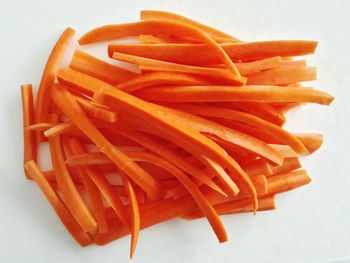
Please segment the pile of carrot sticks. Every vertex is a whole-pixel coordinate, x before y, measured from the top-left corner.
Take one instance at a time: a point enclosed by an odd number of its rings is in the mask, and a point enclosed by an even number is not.
[[[68,68],[61,68],[62,59],[75,32],[70,28],[66,29],[56,43],[47,61],[34,104],[32,86],[28,84],[21,87],[24,131],[24,164],[26,177],[36,182],[71,235],[82,247],[91,244],[103,245],[127,235],[131,235],[130,256],[134,254],[140,230],[174,218],[190,220],[205,217],[220,243],[229,240],[219,215],[261,211],[275,209],[274,196],[307,184],[312,181],[299,162],[299,156],[310,155],[321,146],[323,139],[321,134],[294,134],[283,128],[286,112],[307,103],[329,105],[334,98],[328,94],[299,83],[316,79],[316,68],[308,66],[302,56],[314,53],[318,42],[300,40],[245,42],[215,29],[179,15],[161,11],[141,11],[141,22],[102,26],[86,33],[79,40],[80,46],[107,41],[109,58],[134,64],[138,71],[131,71],[93,56],[79,49],[75,51]],[[49,143],[52,170],[42,170],[37,155],[41,143]],[[135,37],[135,43],[125,44],[109,42],[126,37]]]

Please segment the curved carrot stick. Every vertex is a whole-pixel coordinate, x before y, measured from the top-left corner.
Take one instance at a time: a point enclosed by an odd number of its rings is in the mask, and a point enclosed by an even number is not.
[[[43,174],[33,159],[25,164],[25,168],[28,173],[35,181],[41,189],[42,191],[60,219],[75,240],[82,246],[86,246],[92,243],[89,235],[83,230],[63,203]]]
[[[305,170],[298,170],[292,172],[281,174],[275,175],[268,178],[268,193],[279,193],[289,191],[296,188],[307,184],[311,182],[311,178],[310,178]]]
[[[36,123],[47,121],[48,113],[50,102],[50,90],[53,83],[55,79],[62,59],[69,44],[75,32],[74,29],[67,27],[60,37],[53,48],[49,57],[46,64],[39,87],[37,95],[36,105]]]
[[[37,131],[44,131],[53,127],[56,124],[50,123],[38,123],[30,125],[25,128],[26,130]]]
[[[33,99],[32,84],[21,85],[21,91],[22,111],[23,121],[22,119],[23,127],[23,164],[31,160],[37,161],[37,147],[35,135],[30,128],[35,122],[35,116]],[[28,172],[27,173],[25,169],[25,176],[30,179]]]
[[[296,137],[303,143],[310,153],[310,154],[314,152],[319,149],[323,142],[323,136],[320,134],[314,133],[310,133],[312,134],[295,134]]]
[[[110,44],[108,47],[108,52],[110,57],[115,52],[124,53],[144,57],[166,61],[177,63],[199,65],[211,65],[221,63],[221,61],[214,50],[207,45],[203,44],[172,44],[165,43],[161,44]],[[251,42],[241,43],[226,43],[220,45],[234,62],[247,61],[251,61],[278,56],[300,56],[314,53],[318,42],[312,41],[296,40],[292,41],[288,40],[282,40],[278,41]]]
[[[79,40],[80,45],[104,41],[113,40],[119,38],[144,34],[159,34],[182,35],[193,37],[202,41],[210,47],[220,60],[227,67],[234,77],[238,80],[240,79],[240,74],[232,61],[220,45],[203,31],[195,27],[178,21],[160,20],[147,20],[149,21],[144,21],[126,24],[113,25],[109,25],[93,29],[81,37]]]

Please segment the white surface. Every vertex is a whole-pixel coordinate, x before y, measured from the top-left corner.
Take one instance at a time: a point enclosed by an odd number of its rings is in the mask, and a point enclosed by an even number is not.
[[[245,40],[292,39],[311,39],[320,41],[317,53],[309,62],[318,67],[319,80],[311,85],[331,93],[337,98],[330,108],[311,105],[289,114],[287,127],[294,131],[316,131],[324,134],[325,142],[321,150],[302,161],[314,180],[311,185],[277,197],[278,210],[259,214],[255,218],[252,214],[223,217],[230,239],[228,243],[219,245],[205,220],[190,222],[176,220],[142,231],[133,262],[316,262],[350,262],[350,200],[349,101],[349,83],[350,1],[251,1],[168,1],[98,1],[9,1],[0,0],[1,61],[0,68],[0,136],[1,140],[0,153],[0,263],[47,262],[128,262],[129,238],[125,238],[104,247],[92,246],[82,249],[71,239],[42,195],[33,183],[24,179],[22,168],[22,147],[20,91],[19,84],[30,82],[37,86],[47,57],[54,42],[65,27],[70,26],[76,29],[80,35],[92,27],[109,23],[118,23],[137,20],[139,9],[161,9],[177,12],[214,26]]]

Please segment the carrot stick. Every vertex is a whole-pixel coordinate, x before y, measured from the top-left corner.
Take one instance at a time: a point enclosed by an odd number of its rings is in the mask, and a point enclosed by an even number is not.
[[[213,142],[198,132],[187,128],[179,123],[174,122],[174,117],[178,120],[178,116],[171,117],[161,114],[160,107],[143,101],[118,90],[107,84],[84,74],[65,69],[60,72],[59,81],[67,83],[79,89],[91,94],[95,91],[102,88],[106,93],[104,97],[106,105],[107,105],[118,111],[123,111],[126,118],[129,114],[128,122],[134,125],[141,125],[143,130],[147,129],[147,131],[155,132],[162,137],[176,144],[181,144],[182,147],[195,155],[199,156],[205,153],[217,160],[223,166],[233,173],[243,185],[249,189],[253,198],[255,209],[257,204],[255,189],[248,177],[235,161],[227,155],[223,149]],[[150,119],[153,123],[152,127],[147,128],[147,123]],[[134,113],[131,118],[130,113]],[[182,139],[179,141],[179,135]],[[166,110],[168,115],[169,110]]]
[[[316,68],[312,67],[283,67],[279,68],[276,68],[268,70],[247,75],[248,80],[247,85],[281,85],[291,83],[316,80],[317,76],[316,75]]]
[[[291,148],[287,145],[271,144],[270,145],[270,146],[279,152],[285,158],[298,157],[298,154]]]
[[[277,106],[273,105],[273,107],[282,112],[285,113],[291,110],[301,106],[303,104],[299,103],[284,103],[281,105]]]
[[[292,60],[290,61],[281,61],[279,65],[276,67],[280,68],[283,67],[281,68],[290,67],[306,67],[307,65],[306,60]]]
[[[273,174],[273,170],[272,166],[268,164],[265,160],[259,159],[257,159],[252,162],[248,163],[247,165],[243,165],[242,167],[248,175],[252,176],[255,175],[259,175],[261,174],[265,176],[268,176]]]
[[[92,208],[92,213],[94,214],[97,224],[99,233],[104,233],[108,231],[107,223],[104,212],[104,208],[103,201],[100,195],[100,193],[94,182],[92,180],[87,174],[83,167],[76,167],[77,171],[83,184],[86,191]],[[76,138],[71,138],[69,141],[70,150],[73,155],[81,154],[85,152],[84,151],[81,146],[79,142]]]
[[[210,35],[214,40],[219,41],[217,40],[222,41],[222,38],[226,39],[226,41],[235,42],[239,42],[241,41],[229,35],[211,27],[205,25],[193,20],[183,16],[177,14],[164,11],[154,10],[141,10],[140,15],[140,19],[143,20],[148,20],[163,19],[167,20],[180,21],[186,24],[188,24],[196,27],[201,29]]]
[[[301,165],[298,158],[296,157],[288,157],[290,158],[285,158],[282,165],[280,166],[271,167],[273,174],[278,174],[285,173],[301,168]]]
[[[52,90],[51,96],[53,100],[78,128],[95,143],[98,148],[104,153],[124,172],[130,177],[152,197],[156,199],[164,194],[161,187],[157,181],[115,147],[111,145],[88,118],[76,101],[64,87],[55,85]]]
[[[314,152],[319,149],[323,142],[323,136],[320,134],[314,133],[310,133],[312,134],[295,134],[296,137],[303,143],[310,153],[310,154]]]
[[[185,73],[192,74],[200,76],[205,76],[217,79],[226,82],[227,84],[238,85],[242,84],[241,77],[238,78],[233,75],[229,70],[217,68],[199,67],[180,64],[173,63],[164,61],[135,56],[116,52],[112,54],[112,58],[131,63],[139,65],[141,70],[163,71],[168,72]]]
[[[137,74],[114,65],[108,63],[93,56],[92,56],[85,52],[77,49],[74,53],[71,61],[69,67],[75,70],[89,75],[109,83],[115,85],[122,83],[138,75]]]
[[[267,133],[271,136],[276,137],[281,141],[286,144],[287,144],[297,152],[300,154],[307,154],[308,152],[304,145],[299,141],[297,137],[276,125],[273,124],[251,114],[233,110],[215,107],[203,106],[199,106],[188,104],[184,104],[179,103],[172,105],[177,109],[188,112],[193,114],[207,117],[211,117],[227,119],[232,120],[252,126],[257,129],[262,130]]]
[[[268,178],[268,193],[279,193],[291,190],[309,183],[311,182],[311,178],[310,178],[305,170],[299,170],[291,172],[282,174],[275,175]]]
[[[217,64],[221,62],[216,53],[208,46],[204,44],[167,44],[110,44],[108,47],[108,52],[110,57],[115,52],[124,53],[144,57],[172,62],[177,63],[199,65],[208,65]],[[292,41],[284,40],[279,41],[252,42],[240,43],[229,43],[221,44],[222,48],[226,51],[228,55],[234,62],[245,61],[251,61],[278,56],[302,56],[314,53],[318,42],[310,41],[296,40]]]
[[[74,29],[67,27],[60,37],[53,48],[49,57],[46,64],[39,87],[37,95],[36,106],[36,122],[38,123],[47,121],[48,111],[49,111],[50,99],[49,101],[51,87],[55,79],[62,59],[65,53],[66,49],[70,42],[75,32]],[[39,135],[38,138],[42,138]]]
[[[25,128],[26,130],[35,131],[44,131],[48,129],[53,127],[55,125],[51,123],[38,123],[30,125]]]
[[[234,102],[238,101],[259,102],[301,102],[316,103],[325,105],[329,105],[334,99],[332,96],[324,92],[308,88],[294,88],[286,89],[285,87],[273,86],[245,86],[241,88],[237,88],[229,86],[179,86],[175,87],[158,87],[143,89],[136,92],[137,96],[154,101],[175,102],[207,102],[230,101]]]
[[[53,208],[60,219],[72,236],[81,246],[86,246],[91,244],[91,239],[89,235],[85,232],[82,229],[72,215],[68,210],[59,197],[52,188],[34,160],[30,160],[25,164],[25,168],[29,175],[33,178],[40,188]]]
[[[131,227],[131,235],[130,254],[130,258],[132,258],[136,247],[140,229],[140,215],[138,201],[137,201],[135,192],[131,182],[128,177],[123,174],[121,174],[121,175],[128,197],[130,201],[131,211],[130,215]]]
[[[193,76],[188,74],[171,72],[151,72],[149,73],[145,73],[117,85],[116,88],[129,93],[146,87],[160,85],[201,85],[210,84],[208,81],[204,80],[199,77]],[[95,93],[94,96],[95,99]]]
[[[232,61],[220,45],[203,31],[193,26],[178,21],[160,20],[147,20],[149,21],[144,21],[126,24],[113,25],[109,25],[97,28],[94,29],[82,36],[79,40],[80,45],[104,41],[113,40],[119,38],[131,36],[136,36],[142,34],[158,34],[183,35],[196,38],[208,45],[213,52],[228,69],[238,81],[240,78],[240,74]]]
[[[35,117],[33,99],[32,86],[31,84],[21,85],[22,114],[23,118],[22,124],[23,126],[23,162],[24,164],[31,160],[37,161],[37,147],[35,135],[31,129],[28,129],[35,123]],[[30,179],[28,172],[24,170],[26,178]]]
[[[190,39],[182,37],[178,37],[171,35],[147,35],[141,34],[138,39],[139,39],[140,42],[147,43],[152,43],[156,44],[163,43],[193,43],[197,42],[198,44],[198,40],[196,41],[195,39],[191,39],[191,41],[187,41]]]
[[[65,164],[63,149],[62,148],[60,136],[49,137],[49,144],[53,167],[55,173],[57,184],[63,200],[68,209],[72,214],[84,231],[91,231],[95,229],[97,224],[93,217],[84,203],[76,188],[72,179],[69,173]]]

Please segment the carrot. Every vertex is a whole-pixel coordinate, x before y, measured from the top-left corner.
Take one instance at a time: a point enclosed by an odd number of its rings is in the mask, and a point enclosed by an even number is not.
[[[282,165],[280,166],[276,166],[271,168],[273,173],[274,174],[278,174],[285,173],[301,168],[301,165],[298,158],[296,157],[288,157],[290,158],[285,158]]]
[[[279,68],[292,67],[305,67],[307,66],[306,61],[307,60],[292,60],[290,61],[281,61],[277,67]]]
[[[270,146],[279,152],[285,158],[298,157],[298,154],[291,148],[287,145],[271,144],[270,145]]]
[[[40,188],[53,208],[60,219],[72,236],[81,246],[86,246],[91,244],[91,239],[89,235],[85,232],[83,230],[63,203],[59,197],[52,188],[34,160],[30,160],[25,164],[25,168],[29,175],[33,178]]]
[[[249,85],[281,85],[291,83],[306,81],[311,81],[316,79],[316,68],[312,67],[282,67],[280,68],[276,68],[268,70],[247,75],[248,80],[247,83]]]
[[[261,159],[257,159],[247,164],[242,166],[242,167],[248,175],[252,176],[255,175],[259,175],[261,174],[265,176],[268,176],[273,174],[273,169],[271,165],[270,165],[265,161]],[[283,162],[284,164],[285,160],[285,158]]]
[[[217,41],[222,41],[224,38],[224,43],[225,41],[236,42],[240,42],[239,40],[233,37],[218,30],[200,23],[186,17],[177,14],[164,11],[152,10],[141,10],[140,15],[141,20],[151,20],[160,19],[176,21],[180,21],[187,24],[194,26],[201,29],[210,35],[213,39]]]
[[[135,77],[116,86],[116,88],[129,93],[137,90],[151,86],[164,85],[164,84],[169,85],[201,85],[210,84],[210,82],[202,79],[198,77],[183,73],[167,72],[148,72],[150,73],[145,73]],[[94,100],[95,98],[96,92],[94,95]]]
[[[82,50],[76,50],[73,55],[72,59],[69,65],[69,67],[75,70],[92,76],[96,78],[100,79],[113,85],[116,85],[124,82],[138,75],[137,74],[114,65],[108,63],[95,57],[90,55]]]
[[[47,121],[48,114],[50,102],[49,100],[51,87],[56,77],[61,61],[70,42],[75,32],[74,29],[67,27],[60,37],[53,48],[49,57],[46,64],[39,87],[37,95],[36,105],[36,122],[38,123]],[[42,138],[39,135],[38,138]]]
[[[163,194],[159,183],[155,180],[139,166],[131,160],[115,147],[109,143],[88,118],[74,99],[64,87],[55,85],[52,90],[51,96],[53,100],[70,119],[79,129],[95,143],[98,148],[104,153],[124,172],[145,190],[152,198],[157,198]]]
[[[234,101],[263,102],[301,102],[316,103],[325,105],[329,105],[334,99],[332,96],[324,92],[308,88],[299,88],[287,89],[283,87],[275,86],[245,86],[241,88],[237,88],[228,86],[181,86],[177,87],[157,87],[144,89],[136,92],[137,96],[154,101],[177,102],[203,102]]]
[[[53,127],[55,125],[51,123],[35,123],[37,124],[33,124],[26,127],[25,129],[31,131],[44,131],[48,129]]]
[[[295,135],[305,146],[308,150],[310,154],[314,152],[319,149],[323,142],[323,136],[320,134],[314,133],[310,133],[312,134],[295,134]]]
[[[223,149],[201,134],[176,123],[174,121],[173,117],[162,115],[161,116],[157,106],[148,103],[115,89],[108,84],[83,74],[66,69],[60,72],[59,77],[60,81],[71,85],[90,94],[99,89],[103,88],[106,92],[105,101],[107,105],[120,111],[128,109],[128,113],[125,112],[126,116],[132,112],[137,113],[137,115],[134,114],[133,117],[128,119],[128,122],[132,121],[135,122],[141,115],[143,120],[147,119],[158,124],[150,128],[153,132],[157,130],[158,135],[162,135],[169,140],[178,144],[180,143],[191,152],[197,155],[202,155],[203,150],[212,156],[222,165],[231,171],[240,178],[245,187],[249,188],[253,198],[254,198],[254,205],[256,209],[257,201],[255,198],[256,194],[254,187],[248,177],[235,161],[226,154]],[[146,129],[147,123],[143,121],[142,124],[142,129]],[[179,141],[179,135],[185,140],[183,142]],[[134,125],[140,125],[140,122],[134,123]],[[157,129],[157,125],[160,125],[161,129]],[[117,100],[119,103],[115,104]]]
[[[299,139],[292,134],[286,131],[278,126],[257,117],[248,113],[244,113],[242,112],[229,109],[220,108],[207,106],[205,107],[187,104],[178,104],[174,104],[175,108],[197,115],[209,117],[222,118],[232,120],[252,126],[257,129],[262,130],[265,132],[270,134],[270,136],[277,137],[281,141],[288,145],[293,149],[300,154],[307,154],[308,152],[305,147]]]
[[[215,52],[208,45],[202,44],[172,44],[165,43],[161,44],[110,44],[108,47],[108,52],[110,57],[115,52],[124,53],[144,57],[172,62],[176,63],[202,65],[209,65],[221,63],[221,61]],[[315,53],[317,42],[312,41],[296,40],[294,41],[282,40],[280,41],[250,42],[242,43],[229,43],[221,44],[222,47],[228,55],[234,62],[245,61],[251,61],[278,56],[301,56]]]
[[[160,34],[183,35],[196,38],[208,45],[214,53],[227,68],[238,81],[240,80],[240,74],[232,61],[220,45],[219,45],[209,36],[202,30],[188,24],[177,21],[161,20],[149,20],[127,24],[109,25],[97,28],[94,29],[82,36],[79,40],[80,45],[104,41],[113,40],[119,38],[144,34]]]
[[[104,212],[104,208],[103,201],[101,197],[98,189],[95,184],[83,168],[78,167],[77,170],[88,196],[92,209],[92,211],[96,220],[98,229],[100,233],[104,233],[108,232],[108,228],[107,223]],[[85,153],[79,142],[76,138],[71,138],[69,141],[70,150],[73,155]]]
[[[279,193],[291,190],[309,183],[311,182],[311,178],[310,178],[305,170],[299,170],[291,172],[282,174],[275,175],[268,178],[268,193]]]
[[[170,72],[185,73],[192,74],[200,76],[204,76],[217,79],[228,84],[233,84],[238,85],[242,84],[241,78],[237,79],[236,77],[231,74],[231,72],[225,69],[215,68],[211,68],[191,66],[179,64],[163,61],[157,60],[141,57],[120,53],[114,52],[112,58],[131,63],[139,65],[141,70],[161,71]]]
[[[23,118],[22,124],[23,122],[23,154],[24,152],[23,159],[23,164],[31,160],[37,161],[37,148],[35,135],[31,129],[29,129],[34,123],[34,119],[35,117],[33,99],[32,86],[31,84],[21,85],[22,114]],[[30,179],[28,172],[27,173],[25,169],[25,175],[27,179]]]
[[[138,39],[139,39],[140,42],[147,43],[158,43],[156,44],[163,43],[181,43],[188,42],[188,37],[186,41],[186,38],[177,37],[168,35],[169,36],[161,35],[148,35],[140,34]],[[193,42],[193,39],[192,40]]]

